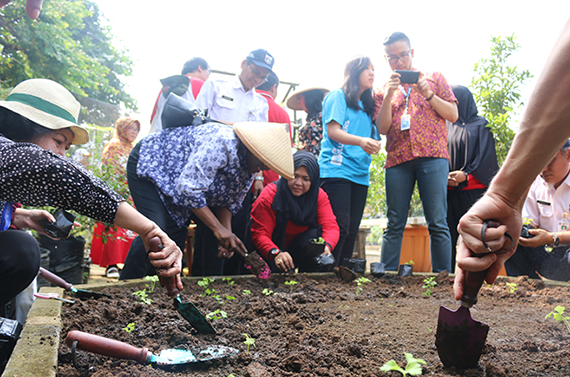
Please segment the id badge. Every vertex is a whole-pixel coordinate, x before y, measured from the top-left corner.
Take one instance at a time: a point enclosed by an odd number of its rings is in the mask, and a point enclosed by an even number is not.
[[[401,120],[401,131],[409,130],[410,128],[410,115],[408,114],[404,114],[406,115],[402,115]]]

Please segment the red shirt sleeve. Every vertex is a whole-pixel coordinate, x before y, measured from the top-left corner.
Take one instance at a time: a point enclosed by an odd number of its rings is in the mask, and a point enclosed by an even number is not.
[[[269,254],[270,250],[277,247],[272,240],[272,235],[276,225],[276,220],[275,213],[271,208],[276,192],[276,185],[267,185],[261,192],[258,198],[254,201],[251,214],[252,220],[251,230],[253,243],[257,249],[265,258],[269,258]]]
[[[334,249],[339,239],[340,234],[339,227],[332,209],[328,196],[325,191],[321,188],[319,188],[318,202],[317,215],[317,222],[322,228],[322,236],[325,242],[329,243],[332,249]]]
[[[192,90],[193,95],[195,99],[197,98],[202,86],[203,86],[204,82],[203,80],[191,77],[190,79]]]

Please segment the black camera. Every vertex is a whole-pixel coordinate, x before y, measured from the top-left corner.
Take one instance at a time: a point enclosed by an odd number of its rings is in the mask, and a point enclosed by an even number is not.
[[[530,234],[529,231],[531,229],[535,229],[535,227],[530,224],[523,224],[521,231],[520,237],[529,239],[535,237],[535,235]]]
[[[56,220],[55,222],[51,223],[46,220],[44,225],[44,229],[46,233],[50,236],[54,238],[59,238],[64,239],[68,237],[73,226],[75,218],[76,217],[69,212],[59,209],[52,214]]]

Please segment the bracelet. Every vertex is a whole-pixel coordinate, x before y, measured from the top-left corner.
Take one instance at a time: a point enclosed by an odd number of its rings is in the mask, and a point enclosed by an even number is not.
[[[262,176],[256,176],[255,179],[256,181],[260,181],[262,182],[264,181],[264,177]]]
[[[432,90],[432,93],[429,97],[425,98],[428,102],[432,100],[435,94]]]

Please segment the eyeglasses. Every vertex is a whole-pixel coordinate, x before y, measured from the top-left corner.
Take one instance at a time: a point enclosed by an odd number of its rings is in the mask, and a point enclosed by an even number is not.
[[[135,126],[130,126],[126,128],[128,129],[126,130],[130,131],[134,131],[138,133],[139,131],[139,127]]]
[[[248,64],[252,73],[257,77],[263,81],[263,82],[267,81],[267,79],[269,75],[269,73],[265,75],[253,67],[252,64]]]
[[[398,56],[387,56],[386,59],[389,63],[396,63],[399,61],[397,60],[404,62],[408,61],[411,54],[411,50],[406,53],[404,53]]]

